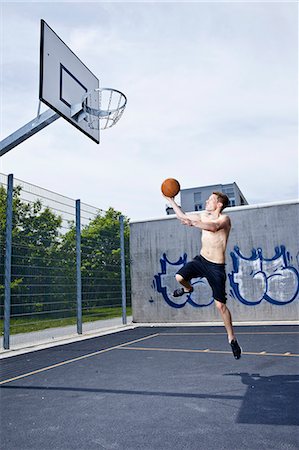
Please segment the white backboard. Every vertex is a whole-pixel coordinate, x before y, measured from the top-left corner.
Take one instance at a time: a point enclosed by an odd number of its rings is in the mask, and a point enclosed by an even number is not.
[[[84,95],[88,92],[94,93],[89,96],[89,107],[99,109],[99,99],[94,90],[99,88],[99,80],[82,62],[62,40],[57,35],[44,20],[41,20],[40,61],[40,75],[39,98],[47,105],[88,136],[97,143],[100,141],[99,128],[90,128],[89,123],[85,120],[78,121],[71,117],[71,105],[77,104],[81,102]]]

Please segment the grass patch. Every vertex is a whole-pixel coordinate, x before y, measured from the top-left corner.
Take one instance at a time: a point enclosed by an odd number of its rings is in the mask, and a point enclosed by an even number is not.
[[[33,317],[25,317],[11,318],[10,325],[10,334],[26,333],[59,327],[64,327],[72,325],[76,325],[77,321],[76,317],[54,318],[50,318],[39,316]],[[115,318],[122,318],[122,307],[103,307],[101,308],[96,308],[89,311],[83,311],[83,315],[82,320],[83,324],[89,322],[100,320],[105,320]],[[127,306],[127,316],[132,314],[132,308]],[[1,335],[3,335],[3,325],[4,327],[3,319],[0,320],[1,331]]]

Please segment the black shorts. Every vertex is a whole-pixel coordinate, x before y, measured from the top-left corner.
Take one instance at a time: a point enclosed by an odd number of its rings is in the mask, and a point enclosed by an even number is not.
[[[202,256],[200,255],[195,257],[192,261],[185,264],[177,273],[182,276],[184,280],[189,281],[193,278],[206,278],[208,282],[212,289],[214,299],[222,303],[226,304],[226,292],[225,288],[226,284],[226,279],[225,264],[214,263],[207,260]]]

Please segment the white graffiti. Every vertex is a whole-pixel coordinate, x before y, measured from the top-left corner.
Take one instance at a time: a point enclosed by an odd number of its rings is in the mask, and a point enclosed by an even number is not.
[[[236,298],[241,302],[248,305],[254,305],[258,304],[264,299],[269,302],[276,305],[283,305],[292,302],[298,296],[299,284],[299,275],[297,269],[291,265],[291,258],[284,246],[275,247],[275,254],[273,258],[269,259],[264,258],[260,248],[252,250],[252,255],[248,258],[242,255],[238,247],[234,247],[234,252],[231,253],[233,264],[233,270],[229,275],[232,296]]]

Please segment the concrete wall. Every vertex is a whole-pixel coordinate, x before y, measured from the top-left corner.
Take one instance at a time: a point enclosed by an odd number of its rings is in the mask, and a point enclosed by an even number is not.
[[[282,203],[227,208],[226,213],[231,217],[232,226],[226,254],[227,290],[228,304],[235,322],[298,320],[299,260],[299,246],[298,231],[299,205],[296,200]],[[131,223],[131,235],[130,240],[133,322],[199,322],[221,321],[213,302],[211,290],[204,279],[193,279],[194,292],[189,296],[185,296],[175,299],[170,294],[177,285],[174,275],[183,264],[199,253],[201,231],[195,228],[184,226],[172,215],[160,219]]]

